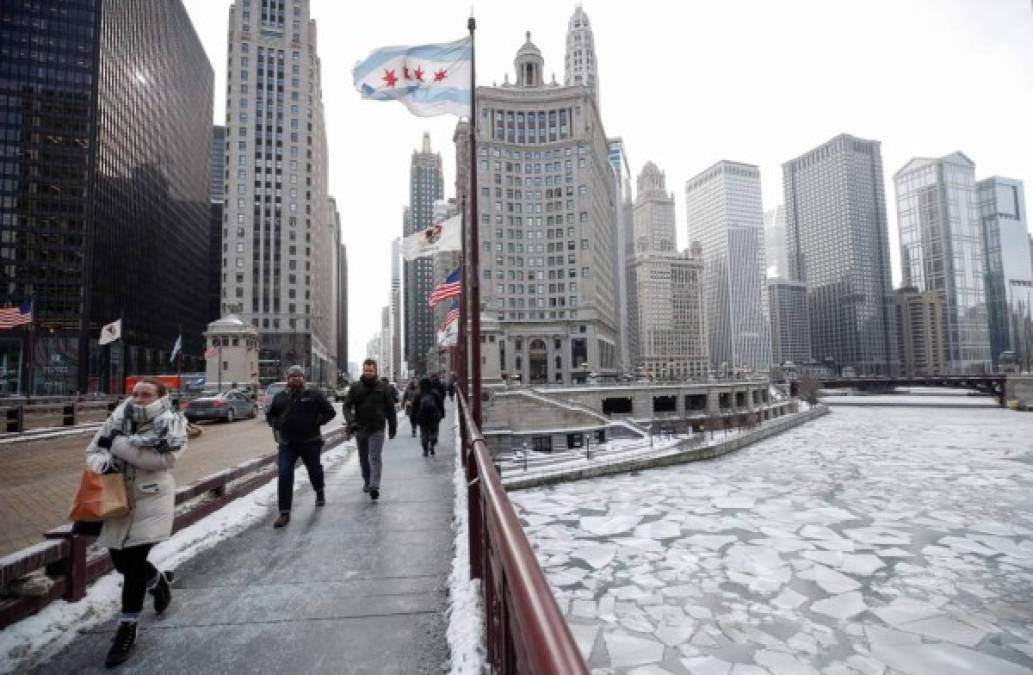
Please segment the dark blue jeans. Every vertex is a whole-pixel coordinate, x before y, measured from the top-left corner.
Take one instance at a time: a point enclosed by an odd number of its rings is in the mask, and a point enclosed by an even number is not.
[[[278,448],[278,497],[279,511],[283,513],[290,512],[292,505],[295,467],[299,458],[302,460],[309,474],[313,489],[318,492],[324,490],[324,478],[322,466],[320,462],[320,456],[323,445],[321,441],[306,443],[296,443],[280,444]]]

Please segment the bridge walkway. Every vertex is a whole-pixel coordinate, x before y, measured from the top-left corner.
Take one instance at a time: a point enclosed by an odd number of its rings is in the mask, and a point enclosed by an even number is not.
[[[364,492],[356,453],[326,473],[327,506],[317,509],[305,470],[299,467],[296,478],[304,487],[296,494],[291,524],[274,531],[275,497],[269,503],[269,517],[256,526],[198,556],[176,571],[172,605],[163,616],[155,616],[147,599],[134,652],[118,673],[438,673],[447,667],[449,653],[446,639],[448,582],[453,556],[453,475],[455,455],[451,421],[455,412],[450,404],[435,457],[423,458],[418,439],[410,435],[408,421],[401,417],[398,436],[385,446],[380,502],[373,503]],[[67,648],[37,669],[38,673],[105,673],[104,660],[115,625],[115,617],[79,635]]]

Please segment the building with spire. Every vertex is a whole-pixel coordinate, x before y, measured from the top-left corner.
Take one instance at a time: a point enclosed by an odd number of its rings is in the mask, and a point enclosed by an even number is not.
[[[404,276],[405,356],[410,372],[421,375],[428,373],[427,353],[435,346],[436,335],[432,312],[428,300],[435,283],[432,257],[421,257],[405,263]],[[404,236],[423,230],[434,224],[434,202],[443,198],[444,187],[441,155],[431,150],[430,134],[425,132],[422,139],[421,149],[412,153],[410,176],[410,201],[404,228]]]
[[[565,73],[564,86],[586,86],[598,102],[598,85],[597,64],[593,33],[588,16],[584,11],[582,5],[578,4],[568,23],[566,40]]]
[[[689,379],[706,377],[708,366],[703,288],[704,268],[699,245],[679,255],[676,250],[675,195],[666,191],[665,174],[652,162],[647,162],[637,180],[637,192],[633,213],[633,230],[634,250],[630,266],[632,280],[630,285],[634,290],[634,312],[629,312],[629,330],[633,335],[633,363],[636,370],[660,379]]]
[[[618,370],[617,267],[617,206],[614,172],[609,160],[609,148],[593,90],[583,83],[564,85],[545,81],[543,57],[528,35],[515,58],[516,82],[477,89],[477,175],[478,213],[474,214],[482,248],[480,267],[481,311],[489,321],[497,323],[502,377],[526,383],[586,383],[590,373],[614,377]],[[469,150],[465,140],[457,134],[457,157]]]

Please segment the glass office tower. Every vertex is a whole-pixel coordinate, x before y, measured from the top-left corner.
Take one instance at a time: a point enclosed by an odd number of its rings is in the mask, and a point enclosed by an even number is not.
[[[34,336],[25,329],[6,330],[0,340],[0,389],[8,393],[30,390],[36,393],[62,394],[102,387],[118,392],[123,374],[167,372],[169,354],[182,326],[186,368],[196,367],[200,357],[207,283],[209,162],[213,72],[181,2],[146,3],[93,0],[0,4],[0,292],[3,304],[33,303],[36,321]],[[123,318],[123,339],[114,349],[99,351],[95,343],[101,324]]]
[[[962,153],[956,152],[941,158],[914,158],[895,174],[903,285],[923,291],[935,290],[941,293],[944,301],[945,368],[949,374],[977,374],[989,371],[991,354],[984,278],[985,252],[974,173],[974,163]]]

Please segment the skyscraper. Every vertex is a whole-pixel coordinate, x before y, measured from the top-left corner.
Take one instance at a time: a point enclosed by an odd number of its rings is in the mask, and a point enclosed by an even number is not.
[[[297,0],[289,5],[275,0],[236,1],[230,6],[227,90],[227,200],[224,218],[223,311],[234,311],[261,330],[260,378],[263,384],[280,379],[286,366],[298,363],[323,380],[336,366],[336,318],[331,302],[333,219],[328,210],[326,140],[316,22],[310,16],[310,0]]]
[[[433,269],[433,259],[425,256],[405,263],[404,303],[405,309],[405,351],[409,369],[418,374],[427,374],[427,353],[435,344],[435,329],[428,299],[434,286]],[[411,158],[410,179],[410,200],[405,235],[433,226],[433,204],[443,197],[443,173],[440,153],[432,153],[429,133],[424,133],[420,151],[414,151]]]
[[[209,247],[207,271],[208,283],[208,299],[206,315],[206,321],[210,323],[220,318],[222,268],[221,270],[223,218],[225,191],[225,126],[214,125],[212,130],[211,159],[210,209],[209,230]]]
[[[624,372],[629,372],[632,368],[635,337],[631,334],[630,327],[631,316],[634,311],[634,293],[629,291],[629,286],[631,273],[629,263],[633,258],[633,213],[631,175],[625,147],[621,137],[608,138],[610,162],[614,169],[617,243],[617,251],[614,274],[618,297],[617,307],[619,368]]]
[[[806,285],[802,283],[778,278],[769,278],[767,282],[769,297],[769,310],[771,318],[772,364],[781,366],[789,362],[799,365],[810,363],[812,359],[810,336],[810,328]]]
[[[586,86],[598,103],[598,88],[597,65],[593,34],[587,14],[583,10],[582,5],[578,4],[568,23],[566,42],[565,69],[564,86]]]
[[[634,289],[628,319],[634,352],[632,356],[633,367],[654,377],[683,379],[704,377],[708,371],[707,338],[705,329],[704,268],[700,247],[696,245],[692,254],[687,251],[680,255],[676,251],[675,197],[666,190],[665,175],[653,162],[647,162],[637,180],[637,195],[633,207],[631,235],[634,247],[630,263],[630,288]]]
[[[349,360],[348,345],[349,333],[348,304],[348,272],[347,247],[341,242],[338,248],[338,296],[340,300],[338,307],[338,331],[337,335],[338,345],[337,355],[338,361],[338,369],[343,372],[351,372],[351,364]]]
[[[27,328],[7,330],[0,341],[0,393],[66,394],[98,389],[122,392],[122,375],[164,373],[174,343],[182,328],[184,369],[199,369],[207,311],[213,71],[181,1],[146,3],[95,0],[71,3],[0,2],[0,230],[0,287],[3,303],[33,303],[37,331],[31,356]],[[111,349],[97,349],[100,325],[122,318],[122,340]],[[160,303],[141,286],[160,292]]]
[[[516,81],[497,87],[478,87],[477,96],[479,114],[477,155],[479,200],[476,221],[483,252],[480,269],[482,310],[498,323],[504,345],[504,376],[532,383],[566,383],[586,381],[589,373],[614,376],[618,367],[617,285],[615,277],[617,244],[614,173],[608,159],[608,145],[593,92],[584,85],[545,84],[543,58],[529,36],[515,57]]]
[[[895,302],[892,296],[888,236],[880,143],[843,134],[798,157],[783,164],[789,278],[807,284],[812,353],[816,360],[832,359],[838,367],[851,367],[860,375],[893,375],[899,368],[895,322]]]
[[[904,287],[896,290],[896,308],[902,370],[903,374],[909,377],[939,375],[944,373],[946,352],[944,343],[945,333],[943,327],[943,299],[941,294],[936,290],[920,291],[913,287]]]
[[[764,212],[765,252],[767,278],[788,278],[788,260],[786,244],[786,222],[784,205],[780,204],[774,208]]]
[[[998,366],[1002,352],[1025,352],[1027,318],[1031,309],[1030,304],[1033,299],[1033,263],[1028,246],[1027,220],[1022,180],[994,176],[978,182],[977,186],[986,258],[986,289],[992,360]]]
[[[990,367],[991,355],[984,275],[986,260],[973,162],[962,153],[956,152],[941,158],[914,158],[895,174],[903,285],[916,287],[919,291],[937,290],[944,297],[945,367],[950,374],[967,374],[987,372]]]
[[[637,180],[637,195],[635,199],[633,213],[633,239],[635,252],[673,252],[676,248],[676,231],[674,195],[666,191],[665,176],[653,162],[647,162]]]
[[[717,371],[746,367],[756,371],[767,370],[771,363],[770,329],[765,278],[764,236],[759,169],[755,166],[727,161],[720,161],[686,182],[686,200],[689,241],[700,241],[704,263],[704,293],[710,362]]]
[[[401,238],[396,238],[392,241],[391,250],[391,277],[390,298],[392,334],[391,357],[392,370],[397,377],[402,377],[401,337],[402,333],[402,299],[401,295],[402,291],[401,266],[402,265]]]
[[[611,376],[617,373],[617,216],[613,167],[608,163],[606,138],[592,92],[584,85],[563,86],[543,83],[544,62],[529,33],[514,62],[518,82],[477,89],[477,104],[481,121],[477,126],[477,145],[480,241],[485,252],[480,259],[481,307],[500,323],[506,361],[503,374],[531,383],[586,381],[590,372]]]
[[[334,349],[335,358],[332,368],[332,372],[328,373],[328,383],[336,388],[338,373],[347,371],[347,289],[345,251],[342,242],[342,230],[340,214],[334,197],[329,197],[329,210],[333,226],[333,242],[331,254],[333,276],[332,285],[333,297],[331,315],[335,320],[334,333],[335,344]]]

